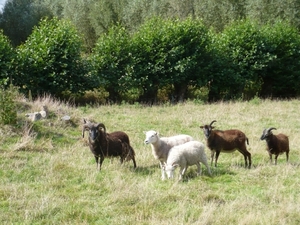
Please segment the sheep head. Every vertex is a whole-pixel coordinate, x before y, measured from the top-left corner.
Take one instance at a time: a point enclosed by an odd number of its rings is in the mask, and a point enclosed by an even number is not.
[[[273,127],[270,128],[266,129],[263,130],[263,133],[260,139],[263,140],[267,139],[272,135],[274,134],[270,131],[275,130],[277,129]]]
[[[212,125],[215,121],[216,122],[218,121],[214,120],[210,123],[210,125],[206,125],[200,126],[201,130],[202,128],[206,138],[209,138],[212,131],[212,129],[216,128],[213,126]]]
[[[104,124],[102,123],[97,123],[97,124],[89,122],[84,119],[84,123],[82,131],[82,136],[84,139],[84,135],[85,131],[89,131],[89,140],[94,143],[97,138],[101,129],[103,129],[103,130],[106,135],[106,128]]]
[[[144,132],[146,136],[145,140],[144,141],[145,144],[149,144],[154,143],[157,141],[158,137],[158,133],[156,131],[152,130],[149,131],[145,132]]]
[[[163,171],[167,174],[168,179],[172,179],[174,178],[174,174],[175,170],[179,165],[177,164],[169,165],[166,163],[165,162],[162,166]]]

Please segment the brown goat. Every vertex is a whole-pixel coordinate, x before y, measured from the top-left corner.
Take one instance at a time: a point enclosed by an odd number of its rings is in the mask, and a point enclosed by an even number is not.
[[[83,121],[84,123],[82,133],[82,137],[84,137],[84,132],[89,130],[89,145],[90,149],[94,156],[97,166],[100,170],[105,157],[120,157],[120,161],[122,164],[124,160],[127,161],[132,159],[135,168],[136,168],[135,153],[133,149],[130,145],[129,139],[128,135],[124,132],[120,131],[110,133],[106,133],[106,129],[104,123],[92,123],[84,119]],[[100,157],[100,162],[98,161]]]
[[[213,163],[213,159],[216,152],[215,163],[215,167],[217,167],[217,162],[220,152],[229,153],[233,152],[237,150],[242,154],[243,154],[245,161],[245,167],[247,167],[251,168],[251,153],[247,150],[246,145],[246,141],[248,145],[249,143],[248,139],[246,136],[242,131],[235,129],[227,130],[221,131],[223,130],[213,130],[214,128],[215,127],[211,125],[217,120],[213,120],[209,125],[200,126],[200,128],[204,130],[203,131],[205,135],[207,143],[207,147],[212,151],[211,154],[211,166]],[[247,159],[248,158],[249,163],[248,165]]]
[[[280,153],[281,154],[286,153],[286,160],[288,163],[289,157],[289,141],[288,136],[285,135],[280,133],[280,134],[275,135],[270,131],[275,130],[277,129],[273,127],[270,128],[266,129],[263,130],[263,133],[260,139],[262,140],[266,140],[267,145],[267,149],[270,159],[271,164],[272,162],[272,154],[276,155],[275,156],[275,165],[277,165],[277,159]]]

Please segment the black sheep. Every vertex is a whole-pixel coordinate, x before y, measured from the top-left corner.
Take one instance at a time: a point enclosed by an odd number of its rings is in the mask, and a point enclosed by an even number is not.
[[[136,168],[135,153],[133,149],[130,145],[129,137],[125,132],[119,131],[114,132],[110,133],[106,133],[106,129],[104,123],[92,123],[88,121],[84,120],[84,123],[82,133],[82,137],[84,137],[84,132],[89,130],[89,147],[95,158],[96,163],[100,170],[105,157],[120,157],[121,164],[125,159],[125,161],[132,160],[135,168]],[[100,162],[98,161],[100,157]]]

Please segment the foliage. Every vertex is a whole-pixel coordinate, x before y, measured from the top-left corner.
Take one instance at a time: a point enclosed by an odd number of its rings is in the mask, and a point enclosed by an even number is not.
[[[226,54],[231,64],[228,64],[231,69],[233,77],[229,80],[235,81],[236,88],[231,90],[234,94],[243,94],[244,98],[248,99],[253,97],[258,93],[265,97],[275,96],[280,97],[290,97],[294,96],[298,93],[297,88],[299,84],[299,77],[300,73],[299,66],[299,56],[300,52],[299,35],[296,29],[286,23],[278,22],[275,24],[270,24],[261,26],[256,23],[245,20],[229,25],[219,36],[220,43],[218,45],[220,49],[219,55]],[[224,76],[228,79],[230,77],[229,73]],[[229,68],[225,66],[224,69]]]
[[[16,101],[17,92],[18,92],[16,88],[12,86],[11,86],[7,89],[3,88],[5,87],[0,87],[0,124],[4,124],[5,125],[9,124],[10,125],[14,125],[17,121],[17,110],[15,101]]]
[[[272,0],[272,2],[265,0],[247,0],[244,5],[245,11],[245,15],[247,19],[252,20],[258,21],[260,24],[265,25],[269,23],[273,24],[280,20],[283,20],[292,25],[298,29],[300,28],[299,12],[300,2],[297,0]]]
[[[26,41],[26,40],[31,33],[34,26],[38,24],[41,18],[46,17],[52,17],[52,13],[45,7],[36,0],[7,0],[4,6],[3,11],[0,15],[0,28],[4,30],[4,35],[8,36],[13,46],[17,46]]]
[[[265,41],[264,46],[269,60],[261,75],[261,78],[263,82],[262,91],[262,96],[265,97],[273,96],[280,97],[291,97],[299,95],[300,75],[300,38],[299,31],[292,26],[285,22],[279,21],[274,24],[268,24],[263,27],[262,32]]]
[[[82,60],[81,53],[82,42],[73,25],[69,21],[55,19],[49,20],[45,19],[40,23],[39,27],[35,27],[33,32],[25,43],[17,48],[18,55],[17,64],[17,73],[14,77],[14,84],[21,86],[21,91],[27,93],[30,89],[34,97],[35,96],[47,93],[56,96],[60,96],[62,92],[69,91],[73,93],[79,93],[92,87],[86,85],[90,83],[90,74],[89,76],[86,69],[87,64]],[[95,86],[96,80],[93,80]]]
[[[216,46],[220,55],[228,62],[227,65],[222,64],[225,79],[219,80],[218,85],[222,83],[229,87],[228,91],[231,98],[241,96],[245,89],[247,89],[247,93],[253,92],[249,89],[256,87],[259,88],[260,80],[259,74],[263,67],[265,67],[268,60],[267,53],[262,48],[264,47],[263,38],[257,23],[246,20],[244,21],[239,21],[226,27],[223,32],[218,35],[218,42]],[[213,86],[215,81],[219,78],[215,78],[213,82]],[[252,86],[249,85],[253,82]],[[254,94],[258,91],[257,89]]]
[[[124,27],[118,25],[112,27],[106,35],[101,36],[98,41],[91,55],[91,61],[94,66],[94,70],[93,73],[98,77],[102,84],[105,88],[110,94],[111,100],[116,101],[121,101],[120,96],[121,92],[125,92],[131,88],[124,83],[124,76],[126,76],[130,69],[131,54],[129,50],[130,44],[130,39],[129,35]]]
[[[95,28],[92,23],[94,19],[91,12],[93,10],[97,10],[92,3],[94,1],[86,1],[82,0],[80,1],[62,1],[60,6],[61,10],[62,11],[55,11],[55,13],[53,13],[61,18],[63,18],[73,22],[73,24],[76,28],[78,33],[79,33],[85,38],[83,39],[85,50],[86,52],[90,52],[91,50],[94,46],[97,40],[96,32]],[[54,7],[58,5],[60,5],[57,3],[53,3],[53,1],[49,1],[46,5]],[[97,15],[102,15],[102,13],[98,11]]]
[[[210,38],[209,33],[200,20],[194,20],[190,18],[183,21],[175,20],[167,20],[157,17],[143,24],[138,31],[134,34],[132,42],[132,47],[134,78],[140,82],[145,94],[144,98],[151,99],[156,99],[158,89],[168,85],[174,85],[174,91],[172,94],[176,100],[184,100],[188,85],[201,85],[205,84],[207,72],[207,63],[211,57],[207,47],[210,43]]]
[[[15,53],[11,45],[9,39],[2,33],[4,32],[0,30],[0,85],[4,85],[7,86],[8,84],[10,74],[13,72],[13,60],[15,57]]]
[[[111,101],[116,102],[126,101],[130,102],[183,101],[194,95],[212,101],[238,99],[251,99],[255,96],[268,97],[294,97],[299,95],[298,86],[300,81],[299,52],[299,14],[296,10],[300,3],[296,0],[286,1],[274,0],[271,5],[267,0],[203,0],[199,1],[161,0],[156,1],[136,0],[131,1],[125,0],[113,1],[103,0],[75,1],[53,0],[9,0],[0,14],[0,27],[17,48],[17,56],[15,56],[5,37],[1,40],[3,44],[0,67],[0,84],[8,84],[8,77],[13,77],[12,81],[24,93],[32,93],[34,97],[44,93],[49,93],[57,97],[74,98],[81,102],[85,98],[82,94],[87,94],[87,99],[103,102]],[[40,19],[48,15],[55,15],[59,18],[43,19],[30,35],[31,29]],[[17,19],[17,14],[22,15],[21,20]],[[190,87],[197,92],[190,92]]]

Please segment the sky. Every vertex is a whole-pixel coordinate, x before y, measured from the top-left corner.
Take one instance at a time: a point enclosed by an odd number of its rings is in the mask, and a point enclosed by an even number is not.
[[[2,10],[6,1],[7,0],[0,0],[0,9]]]

